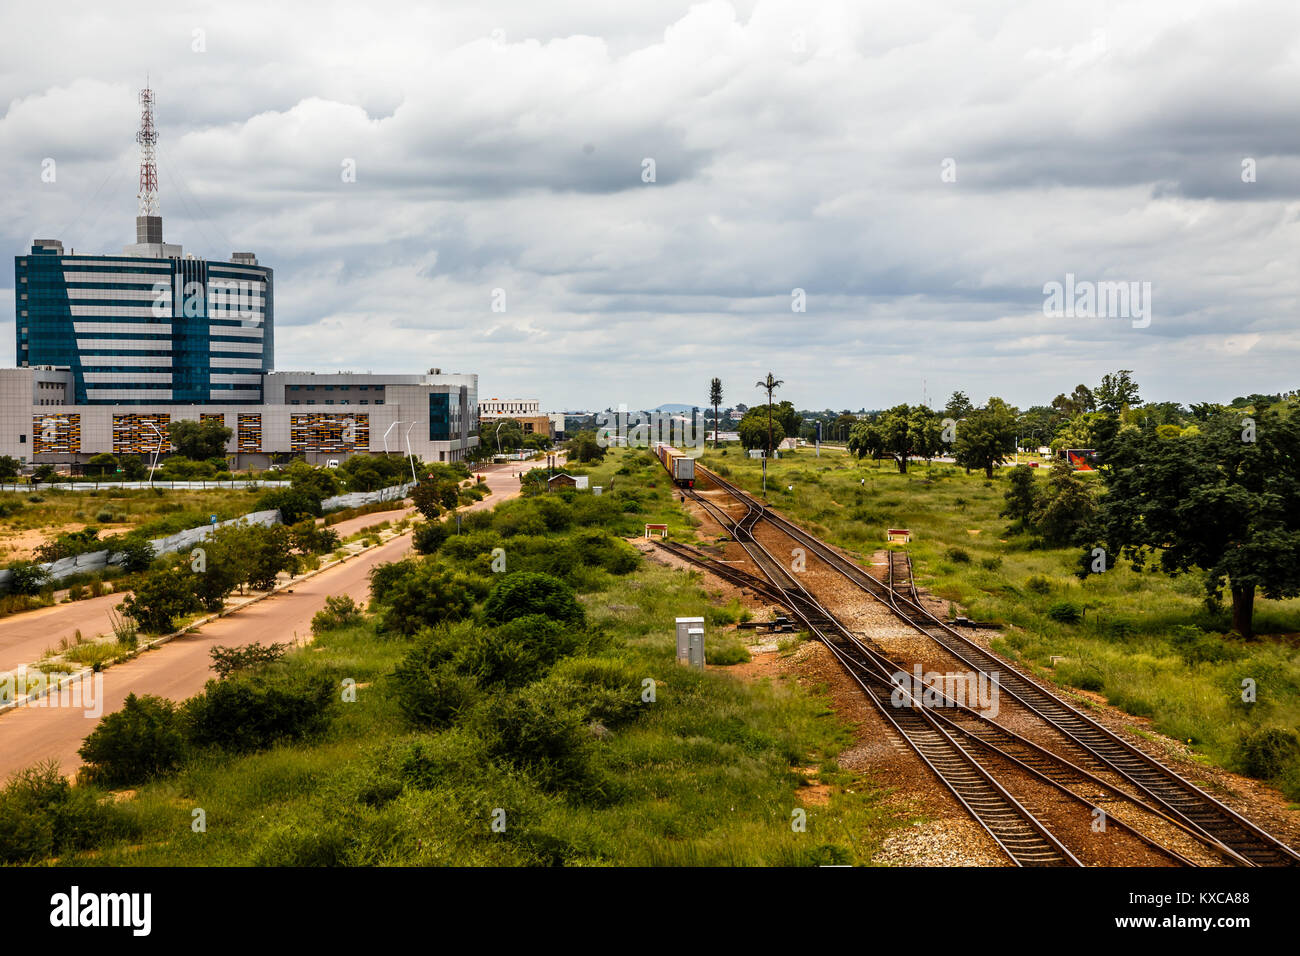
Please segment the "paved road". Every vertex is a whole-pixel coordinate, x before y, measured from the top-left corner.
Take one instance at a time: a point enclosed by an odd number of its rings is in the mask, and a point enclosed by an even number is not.
[[[112,632],[109,614],[122,600],[124,593],[115,593],[21,613],[0,618],[0,672],[31,664],[43,656],[46,650],[56,646],[61,638],[72,638],[78,629],[87,639]],[[387,520],[396,522],[415,509],[402,508],[394,511],[379,512],[345,520],[331,527],[343,538],[368,527]]]
[[[198,693],[211,675],[209,650],[215,645],[240,646],[255,642],[282,642],[309,635],[311,617],[323,606],[326,596],[348,594],[360,602],[368,599],[368,571],[381,562],[396,560],[410,551],[410,537],[404,535],[294,586],[291,593],[283,591],[230,616],[213,621],[196,634],[188,634],[127,662],[103,671],[103,714],[119,710],[128,693],[160,695],[179,701]],[[18,708],[0,716],[0,782],[21,769],[51,758],[56,759],[65,773],[71,773],[82,763],[76,751],[98,721],[77,708]],[[511,472],[532,466],[515,464],[483,470],[493,493],[467,510],[479,510],[518,494],[519,481]],[[353,531],[384,520],[389,515],[373,514],[357,519]],[[81,601],[66,607],[80,610]]]

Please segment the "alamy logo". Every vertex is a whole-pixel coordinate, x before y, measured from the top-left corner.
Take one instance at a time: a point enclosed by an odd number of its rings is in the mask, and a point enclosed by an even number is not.
[[[88,927],[130,927],[136,937],[147,936],[151,933],[151,893],[82,893],[77,885],[73,885],[68,893],[56,893],[51,898],[50,924],[54,927],[65,928]]]
[[[1147,328],[1151,323],[1152,287],[1150,282],[1126,281],[1104,281],[1076,280],[1074,273],[1066,273],[1064,284],[1055,280],[1045,283],[1042,290],[1044,295],[1043,315],[1050,318],[1131,318],[1133,328]]]
[[[661,443],[683,448],[690,447],[703,449],[707,429],[701,411],[691,417],[660,412],[629,412],[626,404],[620,404],[617,412],[607,411],[598,414],[596,436],[598,444],[602,447],[627,447],[648,448]]]
[[[29,671],[24,668],[0,675],[0,708],[9,705],[36,708],[82,709],[86,718],[100,718],[103,713],[103,674],[99,672],[71,674],[60,672]]]

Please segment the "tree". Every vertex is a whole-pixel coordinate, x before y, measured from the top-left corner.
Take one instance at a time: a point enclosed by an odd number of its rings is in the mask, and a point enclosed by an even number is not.
[[[784,384],[783,380],[777,380],[770,371],[764,379],[756,383],[756,387],[765,389],[767,393],[768,431],[767,449],[769,458],[776,445],[772,437],[773,423],[772,394],[774,390]]]
[[[1101,383],[1094,393],[1097,410],[1116,415],[1127,408],[1141,404],[1138,386],[1131,378],[1132,370],[1120,370],[1116,373],[1104,375]]]
[[[41,565],[32,561],[21,560],[12,563],[7,567],[11,574],[10,588],[13,594],[24,595],[36,595],[49,583],[49,572]]]
[[[1016,426],[1016,412],[1001,399],[991,397],[986,406],[972,411],[958,427],[954,451],[955,461],[969,471],[976,468],[983,468],[988,479],[992,480],[994,467],[1006,461],[1015,452]]]
[[[0,455],[0,480],[12,480],[18,476],[20,468],[20,464],[18,460],[8,455]]]
[[[120,462],[123,472],[123,476],[126,480],[133,481],[137,481],[146,477],[147,473],[147,468],[140,456],[136,455],[126,455],[121,457]]]
[[[1226,585],[1231,590],[1233,629],[1244,638],[1252,637],[1254,600],[1258,590],[1272,600],[1300,595],[1300,455],[1300,418],[1270,410],[1258,415],[1253,434],[1245,432],[1240,413],[1221,413],[1177,438],[1161,439],[1150,428],[1123,430],[1101,450],[1111,466],[1102,475],[1108,486],[1099,517],[1103,538],[1111,554],[1121,554],[1140,568],[1157,551],[1161,569],[1171,575],[1201,569],[1208,597],[1216,597]]]
[[[91,457],[84,466],[85,474],[92,477],[102,477],[114,474],[118,466],[117,458],[113,455],[108,453],[101,453]]]
[[[1035,529],[1049,545],[1060,547],[1081,543],[1096,517],[1097,507],[1091,485],[1076,475],[1068,462],[1058,460],[1053,465],[1046,487],[1033,510],[1031,520]]]
[[[714,409],[714,423],[715,427],[714,444],[716,449],[718,443],[718,433],[719,429],[718,418],[718,410],[723,400],[723,390],[722,383],[720,378],[715,377],[711,379],[709,401]]]
[[[767,424],[765,416],[760,413],[747,413],[737,427],[738,434],[741,444],[745,449],[764,448],[766,453],[770,457],[772,449],[784,439],[785,435],[780,425],[775,423]],[[776,445],[768,445],[769,441]]]
[[[1039,502],[1039,493],[1036,482],[1035,469],[1027,465],[1019,465],[1009,472],[1009,487],[1004,496],[1005,506],[999,516],[1011,518],[1018,528],[1023,529],[1028,527]]]
[[[411,493],[411,498],[417,509],[428,519],[436,518],[446,509],[455,507],[458,499],[459,484],[455,480],[440,478],[426,478],[418,483]]]
[[[247,582],[253,590],[268,591],[274,588],[278,573],[283,572],[294,572],[297,568],[297,559],[292,553],[292,544],[289,530],[283,525],[262,526],[242,525],[231,526],[240,529],[242,560]]]
[[[173,422],[167,426],[166,432],[169,440],[181,456],[196,461],[214,458],[224,458],[226,445],[234,432],[217,419],[206,419],[201,421],[193,421],[185,420]]]
[[[583,463],[603,461],[607,451],[606,447],[600,444],[594,431],[580,431],[565,444],[568,454],[567,460],[571,462]]]
[[[874,458],[892,457],[901,473],[906,473],[910,456],[931,458],[941,449],[942,430],[940,421],[932,410],[924,406],[911,407],[906,404],[900,404],[878,415],[874,421],[857,423],[850,433],[849,450],[860,458],[869,455]]]
[[[173,567],[148,573],[139,580],[134,589],[117,607],[120,612],[134,620],[141,630],[151,634],[166,634],[174,630],[176,620],[199,609],[199,604],[190,570],[186,568]]]
[[[971,412],[974,407],[971,401],[965,392],[959,390],[952,393],[944,410],[946,417],[959,421]]]
[[[321,499],[303,487],[273,488],[260,497],[254,506],[256,511],[271,510],[279,510],[282,521],[288,524],[294,524],[306,517],[319,517],[321,513]]]

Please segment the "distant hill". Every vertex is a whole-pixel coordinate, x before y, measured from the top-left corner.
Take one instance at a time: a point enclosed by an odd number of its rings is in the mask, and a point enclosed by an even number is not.
[[[674,414],[689,412],[697,406],[687,404],[671,403],[665,403],[652,410],[653,411]]]

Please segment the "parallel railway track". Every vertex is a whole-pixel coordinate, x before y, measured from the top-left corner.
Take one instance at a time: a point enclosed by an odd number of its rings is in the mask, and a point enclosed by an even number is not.
[[[1011,753],[925,706],[890,676],[898,669],[875,649],[862,643],[815,600],[752,535],[752,527],[761,515],[752,505],[740,520],[690,492],[729,528],[768,580],[710,561],[680,545],[663,543],[659,546],[719,574],[725,578],[791,610],[811,633],[825,643],[873,705],[1017,865],[1083,865],[1076,855],[1063,845],[1022,802],[1018,801],[992,774],[1017,773],[1052,787],[1073,802],[1079,814],[1092,814],[1095,803]],[[1167,848],[1122,821],[1110,817],[1111,826],[1181,866],[1192,861]],[[982,721],[976,713],[967,710],[965,716]]]
[[[753,549],[763,549],[753,537],[753,528],[763,520],[803,545],[821,561],[892,610],[901,619],[930,638],[1074,743],[1093,763],[1093,769],[1106,769],[1126,781],[1137,793],[1124,792],[1122,796],[1156,812],[1233,862],[1245,865],[1299,865],[1300,855],[1243,817],[1012,668],[928,612],[918,598],[907,557],[890,557],[889,583],[882,582],[820,540],[769,509],[752,496],[701,466],[698,476],[726,492],[746,509],[739,520],[693,491],[691,495],[716,514],[724,527],[731,527],[739,543],[754,557]],[[999,727],[974,712],[948,711],[974,725],[965,728],[968,733],[1041,775],[1049,764],[1057,764],[1053,785],[1060,786],[1061,757]],[[1076,776],[1082,774],[1089,785],[1116,790],[1088,769],[1065,761]],[[840,626],[849,643],[879,658],[864,666],[881,667],[884,659]],[[845,649],[817,633],[844,662]],[[766,556],[781,576],[791,577],[770,555]],[[772,582],[776,593],[788,596],[789,588]],[[755,558],[755,563],[770,578],[769,568]],[[790,608],[803,619],[799,607]],[[808,594],[795,580],[798,591]]]

